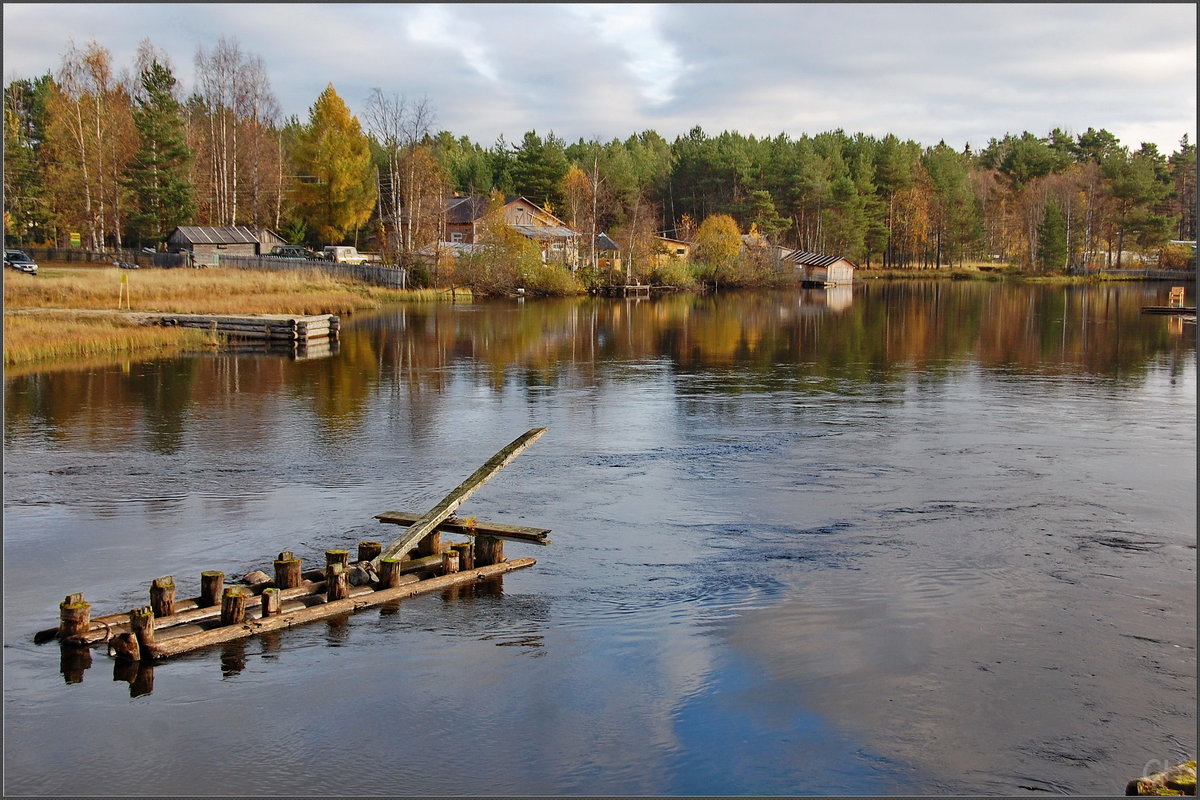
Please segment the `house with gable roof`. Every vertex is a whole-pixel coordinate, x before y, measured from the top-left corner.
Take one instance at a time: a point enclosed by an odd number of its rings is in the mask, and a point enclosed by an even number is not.
[[[581,235],[558,218],[524,196],[506,197],[502,212],[505,224],[515,231],[539,243],[544,263],[559,262],[573,269],[578,266]],[[475,196],[451,197],[446,202],[445,242],[464,250],[462,246],[476,244],[483,232],[482,223],[488,209],[488,198]]]

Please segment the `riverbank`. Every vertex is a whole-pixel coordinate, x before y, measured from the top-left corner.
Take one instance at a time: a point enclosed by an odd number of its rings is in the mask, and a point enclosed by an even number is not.
[[[165,356],[217,347],[223,342],[202,331],[146,326],[135,312],[210,314],[244,314],[347,315],[397,302],[440,301],[450,294],[432,290],[400,290],[371,286],[310,271],[284,273],[213,269],[200,270],[162,269],[123,270],[112,267],[96,267],[49,263],[35,276],[6,272],[4,283],[4,359],[6,368],[65,359],[126,355]]]

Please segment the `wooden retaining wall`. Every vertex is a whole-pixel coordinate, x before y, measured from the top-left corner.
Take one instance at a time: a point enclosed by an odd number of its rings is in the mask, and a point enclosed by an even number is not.
[[[199,328],[240,338],[287,342],[308,341],[326,338],[338,339],[340,328],[340,318],[331,314],[307,316],[277,315],[270,314],[238,316],[226,315],[200,315],[168,314],[155,317],[160,325]]]

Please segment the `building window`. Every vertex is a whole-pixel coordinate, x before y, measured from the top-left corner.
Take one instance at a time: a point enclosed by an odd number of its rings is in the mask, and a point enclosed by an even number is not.
[[[452,232],[450,240],[453,243],[462,243],[464,240],[464,234],[460,232]]]

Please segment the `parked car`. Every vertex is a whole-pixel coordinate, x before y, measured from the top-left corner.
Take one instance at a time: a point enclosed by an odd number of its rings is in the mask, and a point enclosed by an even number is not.
[[[322,257],[305,247],[297,245],[285,245],[281,246],[274,246],[267,257],[282,258],[307,259],[314,260]]]
[[[4,266],[12,268],[30,274],[36,275],[38,272],[38,265],[24,252],[20,250],[10,249],[4,250]]]

